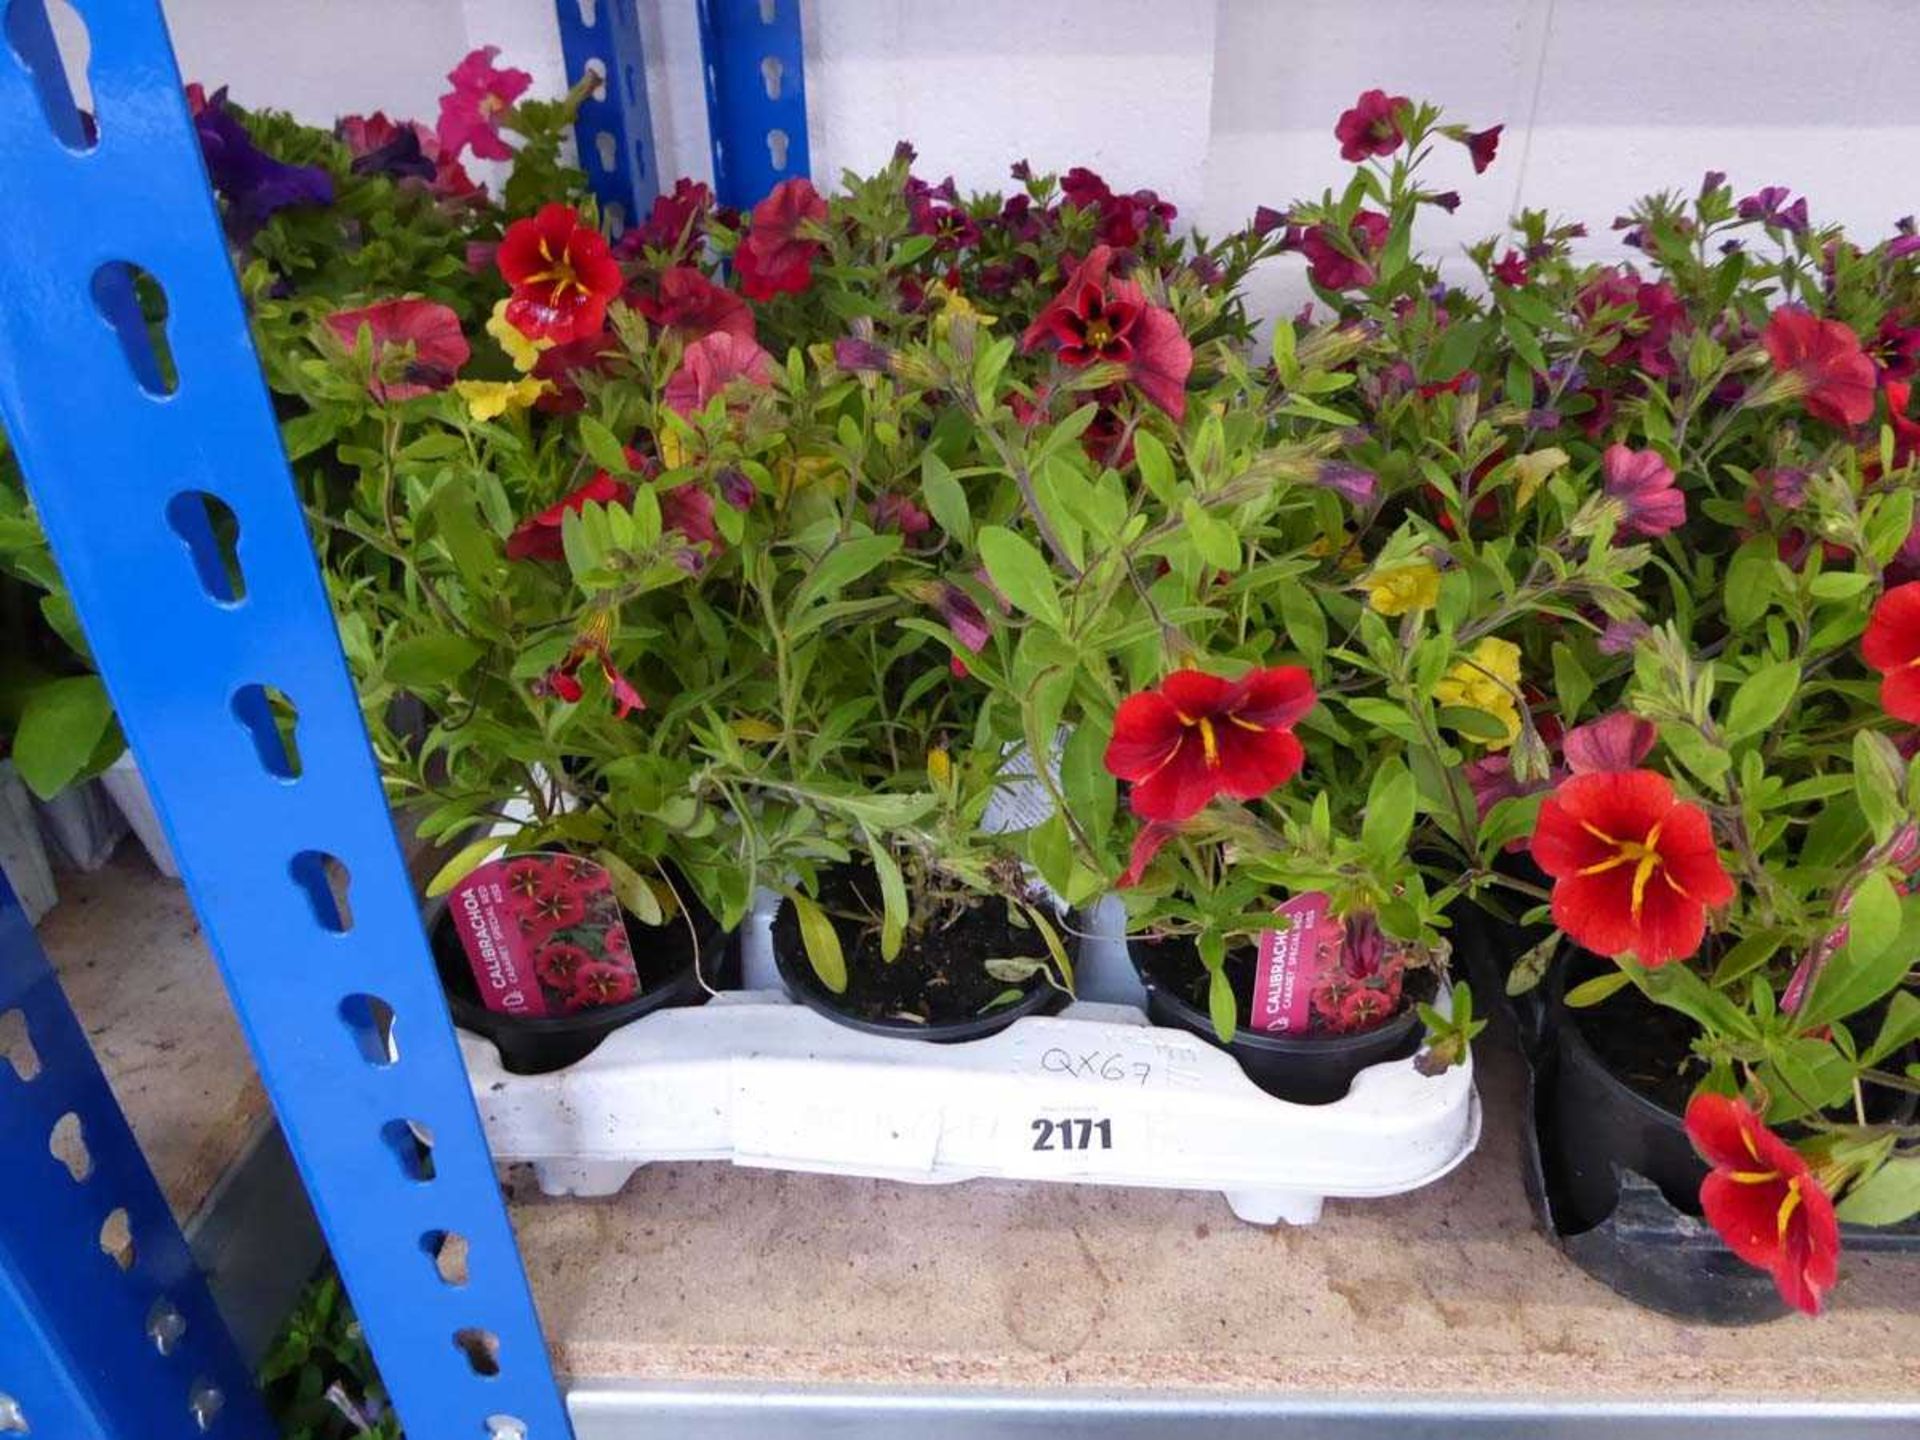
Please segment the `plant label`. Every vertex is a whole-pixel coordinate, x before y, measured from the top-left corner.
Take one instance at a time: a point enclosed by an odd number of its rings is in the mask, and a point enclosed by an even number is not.
[[[1293,897],[1274,911],[1288,922],[1285,926],[1266,930],[1260,935],[1250,1027],[1264,1033],[1287,1034],[1309,1030],[1314,982],[1323,969],[1334,962],[1343,927],[1328,916],[1328,897],[1316,891]]]
[[[639,981],[622,910],[607,870],[589,859],[559,852],[537,852],[498,859],[479,866],[452,891],[448,902],[483,1003],[490,1011],[526,1017],[561,1015],[623,1002],[639,993]]]

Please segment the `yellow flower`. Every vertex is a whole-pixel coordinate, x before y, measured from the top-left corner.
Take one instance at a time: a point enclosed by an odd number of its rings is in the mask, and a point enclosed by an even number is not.
[[[679,432],[669,427],[664,427],[656,433],[656,444],[663,464],[669,469],[678,469],[688,463],[689,455],[686,443]]]
[[[529,338],[506,319],[508,300],[502,299],[494,306],[485,328],[508,357],[518,371],[524,374],[533,370],[542,352],[552,346],[553,340],[544,337],[537,339]]]
[[[476,421],[492,421],[511,410],[524,410],[534,403],[551,388],[546,381],[529,376],[516,381],[458,381],[453,388],[466,401],[471,417]]]
[[[949,752],[943,748],[936,748],[928,752],[926,766],[930,781],[939,788],[945,789],[951,784],[953,769]]]
[[[1516,503],[1519,508],[1525,508],[1548,477],[1569,463],[1569,455],[1558,447],[1549,447],[1517,457],[1512,468],[1517,481],[1516,492]]]
[[[977,327],[984,329],[994,324],[997,317],[973,306],[966,296],[943,285],[934,287],[935,295],[941,306],[941,312],[934,318],[933,333],[938,340],[948,339],[954,319],[964,318],[972,320]]]
[[[1442,707],[1459,707],[1478,711],[1499,720],[1506,732],[1505,737],[1484,741],[1488,749],[1506,749],[1518,737],[1521,727],[1519,712],[1520,649],[1515,643],[1494,637],[1482,638],[1469,657],[1456,663],[1434,687],[1433,697]]]
[[[1441,580],[1437,568],[1429,562],[1419,561],[1373,573],[1363,583],[1369,594],[1369,606],[1382,616],[1399,616],[1413,611],[1431,609],[1438,601]]]

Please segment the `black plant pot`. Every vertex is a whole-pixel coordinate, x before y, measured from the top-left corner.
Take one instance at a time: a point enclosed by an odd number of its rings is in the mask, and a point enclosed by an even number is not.
[[[1279,1098],[1305,1105],[1331,1104],[1345,1097],[1358,1073],[1370,1066],[1412,1055],[1418,1047],[1421,1025],[1412,1003],[1375,1030],[1348,1035],[1275,1035],[1239,1026],[1232,1041],[1222,1046],[1208,1014],[1171,989],[1144,964],[1140,942],[1128,940],[1128,952],[1147,992],[1147,1015],[1154,1024],[1187,1030],[1232,1055],[1255,1086]]]
[[[1497,985],[1487,992],[1512,1018],[1529,1071],[1523,1160],[1525,1185],[1541,1228],[1576,1264],[1629,1300],[1683,1321],[1728,1326],[1758,1323],[1790,1314],[1767,1274],[1740,1261],[1696,1213],[1698,1189],[1708,1170],[1687,1140],[1682,1116],[1639,1093],[1613,1072],[1581,1033],[1580,1020],[1561,1003],[1565,960],[1560,959],[1540,986],[1514,1004]],[[1457,956],[1478,988],[1541,937],[1483,915],[1459,917]],[[1920,1224],[1893,1227],[1842,1226],[1843,1248],[1920,1254]]]
[[[716,919],[702,910],[692,911],[693,935],[677,920],[670,941],[663,929],[644,925],[628,915],[627,928],[631,947],[644,976],[650,958],[657,957],[659,974],[633,999],[614,1005],[551,1016],[519,1017],[490,1010],[482,1003],[467,958],[443,901],[435,903],[426,916],[430,945],[452,1017],[457,1027],[488,1039],[499,1050],[504,1068],[514,1074],[541,1074],[561,1069],[587,1056],[612,1032],[661,1009],[704,1004],[713,989],[738,987],[740,967],[737,933],[727,933]],[[698,971],[694,962],[694,935],[698,940]]]
[[[856,1014],[848,1008],[848,1000],[826,988],[808,960],[794,908],[783,901],[774,918],[772,937],[775,965],[787,991],[799,1003],[842,1026],[867,1034],[945,1044],[971,1042],[994,1035],[1025,1016],[1054,1013],[1070,998],[1041,975],[1027,980],[1019,1001],[951,1019],[918,1020]],[[871,872],[856,866],[824,875],[822,884],[869,882],[863,887],[877,894],[877,882],[871,882]],[[835,922],[850,967],[863,963],[859,936],[848,926]]]

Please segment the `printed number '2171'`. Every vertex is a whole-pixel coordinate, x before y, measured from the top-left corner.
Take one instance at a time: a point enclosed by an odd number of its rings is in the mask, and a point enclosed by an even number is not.
[[[1035,1118],[1030,1124],[1035,1137],[1033,1147],[1034,1151],[1112,1149],[1111,1120],[1104,1118],[1096,1121],[1088,1118],[1067,1117],[1060,1119]]]

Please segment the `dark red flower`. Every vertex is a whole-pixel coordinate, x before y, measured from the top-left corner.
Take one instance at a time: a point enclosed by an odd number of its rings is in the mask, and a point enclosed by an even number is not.
[[[624,504],[632,498],[632,488],[603,471],[595,474],[593,478],[551,506],[520,523],[507,539],[506,552],[508,559],[560,560],[564,558],[562,527],[566,513],[580,511],[587,503]]]
[[[1604,493],[1622,505],[1624,514],[1617,533],[1624,538],[1651,538],[1665,535],[1686,521],[1685,498],[1676,485],[1674,473],[1656,450],[1636,451],[1616,442],[1603,453]]]
[[[448,388],[472,354],[456,313],[445,305],[419,298],[390,299],[357,309],[334,312],[325,319],[328,327],[348,350],[355,349],[362,325],[371,335],[373,371],[367,388],[381,401],[402,401]]]
[[[1574,774],[1635,771],[1651,752],[1657,740],[1657,731],[1652,722],[1620,710],[1566,732],[1562,749],[1569,769]]]
[[[1840,1232],[1832,1201],[1800,1153],[1771,1131],[1743,1099],[1705,1092],[1691,1099],[1684,1126],[1696,1150],[1712,1169],[1701,1185],[1700,1202],[1705,1217],[1740,1260],[1770,1272],[1784,1301],[1807,1314],[1819,1314],[1824,1296],[1837,1281]]]
[[[685,418],[704,411],[708,404],[736,381],[758,386],[770,385],[773,375],[771,357],[753,340],[723,330],[714,332],[686,347],[679,368],[663,389],[664,404]]]
[[[647,707],[644,698],[633,684],[614,664],[610,650],[612,619],[610,612],[602,609],[590,617],[561,661],[531,686],[535,695],[551,695],[568,703],[578,703],[584,696],[584,688],[578,677],[580,669],[589,658],[597,661],[614,707],[614,717],[619,720]]]
[[[1353,106],[1338,117],[1334,132],[1340,143],[1341,159],[1350,162],[1360,162],[1371,156],[1392,154],[1404,142],[1400,116],[1411,108],[1411,102],[1406,96],[1388,96],[1383,89],[1371,89],[1362,93]]]
[[[1882,674],[1881,703],[1888,714],[1912,724],[1920,724],[1920,580],[1898,586],[1884,593],[1874,606],[1861,642],[1862,656],[1867,665]]]
[[[1656,966],[1695,954],[1704,938],[1706,910],[1731,901],[1735,890],[1720,861],[1705,811],[1678,799],[1666,777],[1650,770],[1574,774],[1543,801],[1531,842],[1532,857],[1554,881],[1551,908],[1555,922],[1573,941],[1602,956],[1633,954],[1643,965]]]
[[[1840,427],[1858,426],[1870,419],[1875,407],[1876,373],[1855,332],[1842,322],[1820,319],[1801,309],[1785,306],[1773,313],[1761,338],[1777,374],[1795,377],[1806,411],[1815,418]]]
[[[1395,1001],[1386,989],[1369,986],[1358,986],[1347,995],[1341,1004],[1339,1026],[1343,1032],[1356,1033],[1376,1028],[1390,1018],[1394,1014]]]
[[[1615,337],[1615,343],[1605,358],[1612,363],[1632,366],[1658,379],[1671,373],[1675,366],[1672,343],[1674,332],[1684,327],[1687,319],[1685,304],[1666,282],[1643,282],[1628,266],[1603,273],[1580,292],[1575,301],[1576,312],[1590,324],[1603,313],[1610,317],[1596,326],[1596,338]],[[1611,390],[1602,390],[1602,398],[1611,400]]]
[[[753,210],[751,227],[734,254],[734,263],[745,296],[763,302],[780,293],[803,293],[811,284],[813,259],[822,247],[819,242],[802,237],[803,226],[823,224],[828,214],[828,204],[805,177],[781,181]]]
[[[1470,133],[1464,138],[1475,174],[1484,173],[1496,157],[1499,141],[1505,126],[1498,124],[1484,130]]]
[[[436,135],[447,158],[456,160],[467,147],[477,158],[501,161],[512,159],[513,153],[499,135],[500,116],[533,84],[531,74],[517,69],[497,69],[492,63],[500,48],[491,45],[470,52],[446,77],[453,89],[440,99],[440,111]]]
[[[647,249],[664,254],[676,265],[692,255],[704,233],[706,219],[713,209],[713,191],[703,183],[681,176],[671,192],[656,195],[647,219],[624,233],[614,247],[615,253],[624,258],[639,258]]]
[[[1874,362],[1883,383],[1910,379],[1920,368],[1920,326],[1903,325],[1897,316],[1887,315],[1881,322],[1873,339],[1867,347],[1870,357]]]
[[[869,505],[869,515],[874,528],[879,533],[894,531],[910,540],[928,532],[934,526],[931,516],[909,497],[901,493],[889,491],[879,495]]]
[[[952,581],[939,581],[932,590],[932,604],[946,622],[957,643],[970,652],[978,654],[991,638],[990,625],[983,611],[966,591]]]
[[[632,998],[638,989],[637,975],[627,967],[597,961],[581,966],[577,973],[574,987],[569,996],[567,1009],[575,1011],[617,1004]]]
[[[675,266],[661,273],[654,294],[636,296],[634,304],[651,323],[666,329],[685,342],[693,342],[713,333],[726,333],[749,342],[756,340],[756,324],[751,305],[733,292],[712,282],[706,275],[693,267]]]
[[[1119,706],[1104,761],[1109,772],[1132,783],[1130,801],[1133,812],[1144,819],[1171,822],[1188,819],[1221,793],[1243,800],[1256,799],[1288,780],[1303,764],[1304,750],[1291,727],[1314,706],[1316,695],[1308,672],[1299,666],[1255,669],[1236,681],[1194,670],[1175,671],[1153,689],[1129,696]]]
[[[1518,288],[1528,284],[1529,272],[1525,258],[1516,250],[1509,248],[1501,260],[1490,268],[1492,277],[1501,283]]]
[[[530,218],[517,221],[506,230],[496,259],[500,272],[512,288],[505,318],[525,335],[563,343],[595,336],[604,326],[608,303],[621,292],[622,276],[603,235],[584,224],[574,207],[550,202]]]
[[[1360,258],[1350,255],[1336,245],[1327,226],[1317,226],[1303,234],[1299,248],[1309,263],[1309,277],[1313,284],[1328,291],[1339,291],[1371,285],[1376,275],[1374,263],[1385,247],[1391,226],[1387,216],[1376,211],[1360,210],[1349,226],[1348,239]]]
[[[580,382],[580,376],[603,372],[620,349],[617,339],[610,331],[603,331],[549,347],[540,351],[532,372],[533,377],[548,381],[548,389],[535,402],[535,408],[547,413],[574,413],[585,407],[585,394]]]
[[[1185,383],[1192,368],[1193,352],[1171,311],[1149,304],[1138,283],[1110,276],[1114,252],[1108,245],[1095,247],[1023,335],[1023,350],[1031,351],[1050,341],[1057,346],[1062,363],[1076,369],[1104,361],[1125,366],[1128,378],[1148,400],[1177,420],[1185,416]]]
[[[579,975],[586,966],[595,963],[592,955],[580,946],[564,942],[545,945],[534,955],[533,966],[536,976],[545,987],[566,995],[574,990]]]

